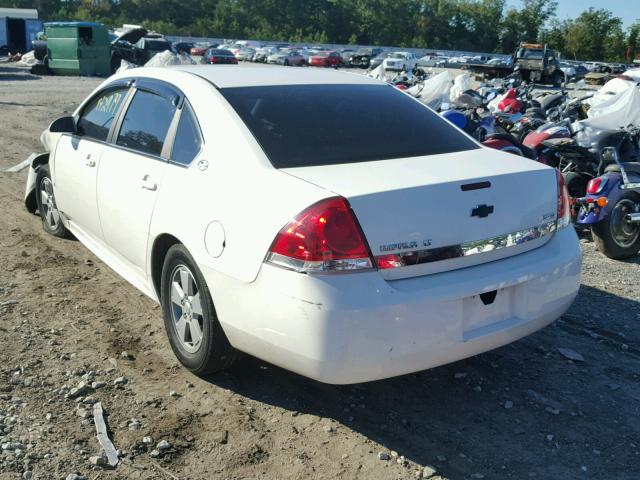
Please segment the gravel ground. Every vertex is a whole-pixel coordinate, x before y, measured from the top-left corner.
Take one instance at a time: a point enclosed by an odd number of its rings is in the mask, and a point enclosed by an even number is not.
[[[411,479],[637,479],[640,474],[640,259],[623,262],[611,261],[596,252],[589,235],[583,235],[584,271],[581,293],[569,312],[548,328],[504,348],[443,367],[394,379],[352,386],[329,386],[312,381],[248,357],[228,372],[202,380],[191,375],[176,363],[164,334],[160,309],[109,269],[77,241],[65,241],[43,234],[38,218],[27,213],[21,204],[26,173],[7,173],[3,171],[39,149],[38,136],[51,120],[72,110],[100,81],[88,78],[34,77],[12,66],[0,65],[0,201],[4,211],[0,222],[0,479],[259,479]],[[101,401],[114,443],[122,459],[115,470],[104,469],[91,415],[93,402]]]

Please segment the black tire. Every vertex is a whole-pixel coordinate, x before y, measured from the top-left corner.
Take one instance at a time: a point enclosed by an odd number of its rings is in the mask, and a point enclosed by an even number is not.
[[[633,257],[640,251],[640,224],[622,224],[623,218],[627,213],[640,212],[640,196],[631,192],[622,195],[605,221],[597,223],[592,226],[593,239],[597,249],[609,258],[618,260]],[[628,233],[625,238],[625,232]]]
[[[186,248],[181,244],[176,244],[168,250],[163,265],[161,281],[161,301],[166,332],[173,351],[179,361],[189,370],[196,375],[205,376],[227,368],[241,355],[230,344],[220,324],[204,277]],[[189,313],[186,306],[180,307],[172,301],[172,282],[175,274],[180,272],[185,268],[190,272],[195,283],[195,289],[194,294],[199,294],[201,314],[196,314],[196,307],[192,310],[189,302]],[[191,321],[198,322],[202,336],[197,346],[191,345],[181,340],[178,331],[176,317],[179,312],[181,316],[186,315],[192,316]]]
[[[38,169],[36,177],[35,195],[37,206],[37,211],[41,218],[43,229],[48,233],[54,236],[62,238],[73,238],[73,236],[62,223],[55,201],[55,195],[53,189],[53,182],[51,178],[50,170],[48,164],[44,164]],[[48,197],[50,194],[50,201],[43,203],[43,190],[48,191]]]
[[[284,66],[289,66],[289,62],[288,59],[285,59],[284,62]]]

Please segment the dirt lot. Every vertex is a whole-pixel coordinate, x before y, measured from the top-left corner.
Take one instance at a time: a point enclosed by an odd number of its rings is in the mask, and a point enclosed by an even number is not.
[[[26,212],[21,204],[26,172],[8,173],[4,171],[40,148],[37,138],[50,121],[72,110],[100,80],[84,78],[37,78],[11,66],[0,66],[0,251],[0,480],[24,478],[65,478],[112,479],[163,478],[172,479],[407,479],[431,476],[435,479],[638,479],[640,472],[640,261],[614,262],[597,253],[588,235],[583,236],[584,272],[582,291],[569,313],[548,328],[510,346],[437,369],[384,381],[352,386],[330,386],[311,381],[248,357],[228,372],[205,380],[192,376],[176,363],[164,334],[160,309],[109,269],[76,241],[65,241],[43,234],[38,218]],[[100,451],[89,414],[93,401],[102,402],[116,447],[122,451],[121,464],[113,471],[92,465],[89,459]],[[583,360],[567,360],[557,348],[570,349],[582,355]],[[91,389],[70,393],[83,380]],[[170,446],[161,452],[157,443],[165,439]],[[147,446],[142,437],[152,437]]]

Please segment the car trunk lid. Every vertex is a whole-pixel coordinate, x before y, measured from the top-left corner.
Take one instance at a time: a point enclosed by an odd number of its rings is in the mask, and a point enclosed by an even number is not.
[[[546,243],[555,227],[557,208],[557,186],[555,173],[552,169],[524,158],[484,148],[471,151],[430,156],[336,165],[282,169],[286,173],[326,189],[347,199],[359,221],[373,254],[380,266],[383,258],[400,254],[409,264],[398,268],[380,269],[380,273],[389,280],[422,275],[466,267],[525,252]]]

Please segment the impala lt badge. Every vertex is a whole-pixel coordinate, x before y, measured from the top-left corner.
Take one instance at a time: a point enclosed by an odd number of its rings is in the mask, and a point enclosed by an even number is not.
[[[483,205],[479,205],[473,209],[472,208],[471,216],[476,216],[480,218],[484,218],[487,217],[494,212],[494,207],[495,206],[491,205],[481,204]]]

